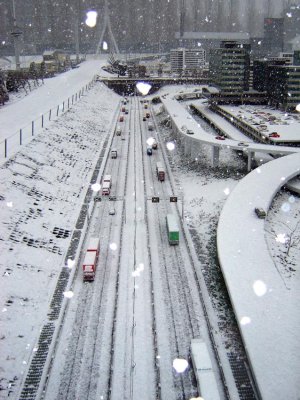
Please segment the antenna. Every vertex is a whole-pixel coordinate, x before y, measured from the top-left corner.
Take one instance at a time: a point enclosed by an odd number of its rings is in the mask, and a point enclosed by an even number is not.
[[[108,30],[108,35],[110,40],[112,44],[114,53],[120,54],[119,53],[119,49],[117,43],[115,39],[112,31],[109,13],[108,5],[108,1],[106,0],[105,0],[104,13],[104,22],[102,30],[100,36],[96,51],[96,54],[101,54],[101,45],[102,45],[105,32]]]
[[[184,34],[185,15],[185,0],[181,0],[180,15],[180,37],[182,38]]]

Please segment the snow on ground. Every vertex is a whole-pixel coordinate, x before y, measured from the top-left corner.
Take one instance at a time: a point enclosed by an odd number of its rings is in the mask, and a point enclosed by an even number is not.
[[[1,351],[0,355],[1,373],[1,385],[0,398],[6,399],[10,390],[14,392],[20,383],[48,310],[49,302],[56,284],[80,209],[84,197],[94,169],[94,165],[108,132],[118,102],[119,97],[101,84],[97,84],[90,93],[48,128],[47,128],[0,168],[1,191],[0,212],[1,225],[0,232],[0,245],[2,257],[0,264],[0,271],[3,288],[0,295],[1,309]],[[40,106],[45,105],[40,99]]]
[[[7,102],[5,105],[0,107],[0,142],[19,131],[19,129],[28,125],[43,113],[47,113],[50,109],[55,107],[63,101],[66,100],[78,91],[92,80],[94,76],[100,72],[104,61],[98,60],[91,60],[86,62],[81,63],[79,69],[74,69],[58,75],[55,78],[45,79],[43,84],[36,90],[34,90],[27,95],[22,102],[18,101]]]
[[[213,302],[217,310],[218,315],[221,321],[222,313],[226,314],[226,296],[224,296],[224,290],[217,277],[218,272],[213,263],[213,254],[217,257],[214,242],[216,234],[215,230],[218,222],[219,214],[226,203],[226,198],[232,191],[241,177],[245,174],[246,170],[240,170],[243,165],[242,158],[238,159],[238,153],[228,151],[220,161],[220,167],[213,169],[209,167],[210,163],[204,146],[202,146],[201,153],[195,156],[197,161],[186,159],[182,153],[174,156],[173,169],[179,185],[183,190],[185,201],[185,215],[191,231],[195,230],[199,233],[198,248],[198,254],[203,263],[204,274],[208,283],[208,273],[214,279],[210,282],[217,287],[212,292]],[[300,255],[299,241],[300,229],[298,221],[300,209],[300,201],[298,195],[293,195],[287,191],[280,191],[270,208],[270,214],[267,219],[265,230],[265,235],[270,252],[268,256],[273,259],[277,269],[285,276],[285,284],[290,289],[297,287]],[[271,364],[273,369],[267,374],[272,377],[272,373],[284,376],[285,372],[281,370],[281,363],[274,365],[270,361],[273,355],[259,347],[259,339],[254,333],[253,339],[261,354],[261,358],[268,361],[268,369]],[[224,336],[230,336],[234,337],[235,333],[230,326],[230,317],[225,319]],[[295,399],[295,387],[289,387],[281,385],[281,390],[291,398]],[[285,321],[295,322],[294,308],[290,307],[291,315],[286,311]],[[291,382],[297,383],[297,376],[289,374]],[[286,329],[285,324],[279,336],[284,339]],[[253,185],[253,193],[259,192],[260,188]],[[261,384],[264,380],[263,373],[258,378]],[[271,319],[277,317],[268,315],[264,322]],[[272,343],[272,335],[268,330],[269,342]],[[259,257],[259,247],[256,247],[257,257]],[[268,390],[274,394],[274,386]],[[204,124],[203,129],[212,130]],[[281,360],[288,364],[289,358]],[[239,215],[240,208],[233,213]],[[234,253],[235,249],[230,247],[230,252]],[[268,391],[265,384],[264,393]],[[291,332],[292,335],[295,339],[295,332]],[[298,362],[294,358],[294,366]],[[290,351],[288,342],[286,348]],[[245,222],[244,230],[248,226]],[[239,240],[243,241],[242,235]],[[232,288],[234,292],[238,289]]]
[[[2,257],[0,264],[0,270],[3,289],[0,294],[1,310],[0,324],[1,328],[0,378],[1,384],[0,398],[7,398],[9,392],[16,393],[48,310],[48,302],[53,292],[64,258],[81,203],[86,192],[96,160],[110,125],[119,97],[98,84],[90,93],[49,127],[36,137],[0,169],[1,192],[0,196],[0,245]],[[223,153],[218,169],[210,168],[204,147],[197,163],[185,159],[180,151],[175,151],[171,156],[176,183],[184,191],[184,213],[191,230],[195,230],[196,248],[206,275],[216,273],[215,277],[210,277],[214,292],[213,301],[221,314],[228,312],[223,293],[219,288],[220,283],[215,268],[217,259],[215,240],[218,217],[229,194],[246,172],[246,163],[238,154],[229,150]],[[0,109],[1,126],[9,127],[11,132],[16,131],[53,105],[75,92],[88,82],[98,70],[98,60],[50,80],[48,89],[41,87],[22,100]],[[266,226],[266,235],[272,255],[284,270],[288,279],[299,266],[300,253],[299,246],[299,226],[296,222],[290,225],[293,241],[287,256],[288,242],[277,241],[273,234],[288,223],[280,211],[290,195],[282,191],[273,202]],[[298,199],[293,204],[293,211],[283,215],[294,222],[299,215],[300,206]],[[162,93],[178,93],[178,87],[170,86],[162,89]],[[230,327],[223,328],[223,335],[237,335]]]

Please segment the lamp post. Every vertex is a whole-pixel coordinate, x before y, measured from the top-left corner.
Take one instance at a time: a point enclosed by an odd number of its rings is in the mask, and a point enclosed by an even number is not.
[[[17,26],[16,21],[15,3],[14,0],[12,0],[13,8],[13,29],[11,33],[12,36],[14,41],[15,58],[16,64],[16,70],[19,70],[20,68],[20,61],[19,42],[19,37],[20,37],[22,33],[21,29]]]

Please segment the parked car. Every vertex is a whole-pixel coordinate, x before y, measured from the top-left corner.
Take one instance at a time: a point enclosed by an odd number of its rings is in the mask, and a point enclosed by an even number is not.
[[[260,207],[256,207],[255,210],[256,215],[261,219],[264,219],[266,217],[266,213],[264,209]]]
[[[225,137],[221,135],[217,136],[216,135],[215,139],[220,140],[225,140]]]
[[[152,147],[147,147],[147,155],[152,155]]]
[[[273,132],[269,134],[269,137],[274,138],[279,138],[280,136],[277,132]]]
[[[245,147],[249,146],[249,143],[241,142],[240,143],[239,141],[238,146],[242,146]]]
[[[187,129],[186,133],[192,135],[190,134],[194,134],[194,132],[192,130],[188,129]]]

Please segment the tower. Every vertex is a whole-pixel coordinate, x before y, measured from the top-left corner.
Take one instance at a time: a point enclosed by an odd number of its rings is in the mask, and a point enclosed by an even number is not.
[[[102,47],[105,32],[107,31],[109,39],[111,43],[112,47],[109,52],[119,53],[119,49],[117,43],[115,39],[112,31],[109,13],[108,4],[108,0],[105,0],[104,11],[104,21],[102,29],[98,43],[96,51],[96,54],[101,54],[101,45]]]

